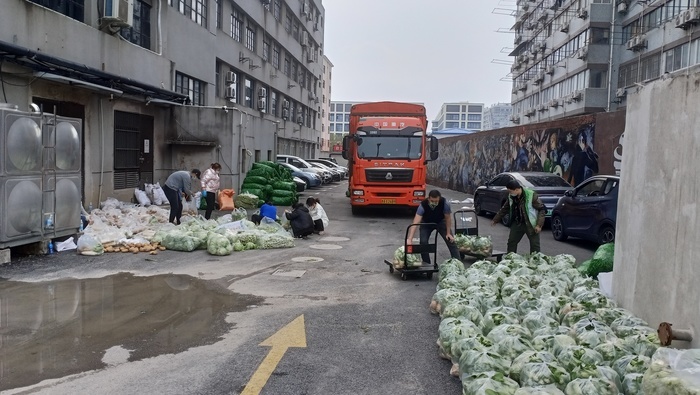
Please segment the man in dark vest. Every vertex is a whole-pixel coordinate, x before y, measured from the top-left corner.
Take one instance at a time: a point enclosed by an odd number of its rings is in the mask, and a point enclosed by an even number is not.
[[[460,259],[460,254],[457,246],[454,241],[454,237],[452,234],[452,227],[451,210],[450,206],[442,196],[438,190],[433,190],[429,192],[428,198],[423,201],[418,208],[412,224],[427,223],[432,223],[438,225],[429,226],[411,227],[408,234],[407,245],[411,245],[416,228],[420,228],[420,244],[429,244],[430,235],[436,229],[445,241],[450,252],[452,258]],[[423,263],[431,263],[430,254],[426,252],[421,254]]]

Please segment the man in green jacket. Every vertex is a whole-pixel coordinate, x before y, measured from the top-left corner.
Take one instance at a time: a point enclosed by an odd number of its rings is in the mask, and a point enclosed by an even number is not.
[[[498,223],[504,215],[509,214],[510,232],[507,244],[507,252],[517,252],[517,246],[524,235],[527,235],[530,245],[530,253],[540,252],[540,233],[544,224],[545,219],[546,209],[535,191],[523,187],[516,181],[512,180],[506,186],[509,193],[508,200],[494,218],[492,222],[492,226]]]

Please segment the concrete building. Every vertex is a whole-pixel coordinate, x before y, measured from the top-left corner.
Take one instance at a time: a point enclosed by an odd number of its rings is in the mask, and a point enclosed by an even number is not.
[[[484,110],[482,130],[486,130],[497,129],[511,126],[511,122],[510,120],[512,113],[512,106],[508,103],[498,103],[488,107]]]
[[[457,102],[455,103],[444,103],[434,121],[432,121],[432,130],[453,129],[483,130],[483,123],[484,103]]]
[[[2,100],[25,110],[34,102],[46,111],[83,119],[83,201],[96,203],[111,196],[130,201],[134,188],[146,182],[162,182],[174,170],[206,167],[215,160],[222,164],[222,187],[237,189],[253,161],[273,159],[278,152],[312,157],[319,152],[321,128],[321,97],[324,18],[322,0],[276,0],[235,2],[220,0],[140,0],[111,2],[76,0],[13,0],[4,2],[0,16],[0,59],[3,93]]]
[[[342,137],[349,132],[349,122],[351,107],[355,104],[362,103],[364,102],[350,101],[331,101],[329,115],[330,129],[330,142],[332,151],[338,151],[342,146]]]
[[[516,21],[512,29],[515,33],[515,47],[511,54],[515,58],[511,69],[513,81],[511,102],[513,106],[512,122],[516,124],[533,123],[586,113],[615,110],[616,106],[611,99],[614,94],[610,69],[612,44],[620,34],[613,28],[614,3],[610,0],[519,0],[517,4]]]
[[[330,114],[331,104],[332,80],[332,71],[333,65],[329,59],[324,54],[323,59],[323,74],[321,92],[322,96],[321,105],[321,146],[320,150],[325,154],[329,153],[331,149],[330,116],[326,115]]]
[[[688,68],[700,63],[700,32],[696,27],[700,22],[700,0],[667,0],[654,2],[630,1],[619,2],[617,13],[618,18],[617,28],[621,38],[619,48],[616,52],[614,62],[616,64],[615,93],[614,101],[625,107],[627,91],[659,78]]]

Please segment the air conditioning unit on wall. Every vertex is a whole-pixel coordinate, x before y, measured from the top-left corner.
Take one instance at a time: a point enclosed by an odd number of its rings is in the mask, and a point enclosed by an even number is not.
[[[235,85],[231,85],[225,88],[225,98],[230,101],[235,102],[237,97],[237,91]]]
[[[104,15],[101,20],[101,23],[110,27],[116,27],[120,28],[131,27],[133,24],[133,0],[103,0],[102,5],[103,5]]]

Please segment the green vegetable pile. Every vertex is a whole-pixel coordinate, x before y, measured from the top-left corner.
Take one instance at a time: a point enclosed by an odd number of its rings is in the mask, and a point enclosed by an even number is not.
[[[535,254],[528,258],[509,253],[500,263],[485,260],[474,263],[467,270],[459,260],[447,260],[439,267],[439,281],[429,311],[442,317],[438,332],[439,355],[452,362],[451,374],[462,378],[463,394],[534,394],[597,395],[640,394],[642,376],[650,365],[650,358],[659,347],[659,340],[654,330],[628,311],[618,307],[599,290],[597,281],[581,274],[575,267],[575,259],[569,255],[549,256]],[[648,394],[693,393],[697,392],[644,392]],[[651,379],[658,383],[662,372]]]
[[[581,273],[593,278],[597,278],[598,274],[600,273],[613,271],[614,253],[614,243],[608,243],[600,246],[596,251],[591,259],[583,262],[578,268]]]
[[[236,207],[241,207],[247,209],[254,209],[258,207],[260,200],[257,194],[247,192],[243,192],[235,196],[234,202]]]
[[[233,249],[231,244],[226,236],[215,233],[212,233],[209,237],[207,243],[207,250],[209,254],[219,256],[223,256],[230,255]]]
[[[700,350],[696,349],[684,350],[679,350],[667,348],[661,348],[652,356],[650,367],[643,375],[641,386],[644,394],[665,395],[695,395],[700,394]],[[625,379],[625,388],[639,389],[639,375],[630,374],[631,378],[629,382]]]
[[[460,234],[455,236],[455,242],[462,253],[468,254],[483,258],[491,256],[493,249],[492,242],[490,236],[476,236]]]
[[[247,174],[241,187],[241,192],[251,194],[257,196],[259,200],[256,206],[250,207],[249,202],[241,201],[240,206],[246,208],[254,208],[262,202],[270,200],[273,205],[278,206],[290,206],[298,201],[298,197],[296,187],[289,169],[277,163],[266,161],[254,163],[251,170]]]
[[[398,269],[402,269],[406,266],[410,268],[420,267],[422,264],[422,259],[420,254],[405,254],[405,249],[403,245],[395,251],[393,263],[394,268]]]

